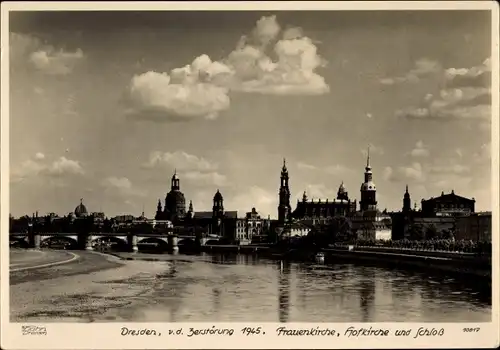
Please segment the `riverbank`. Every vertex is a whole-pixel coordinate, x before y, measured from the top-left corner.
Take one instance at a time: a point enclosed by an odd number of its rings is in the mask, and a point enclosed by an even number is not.
[[[469,255],[447,253],[431,252],[426,253],[421,251],[394,251],[380,250],[372,248],[359,248],[351,250],[330,248],[331,249],[323,249],[326,263],[350,262],[355,263],[383,265],[393,267],[404,269],[416,269],[439,274],[449,274],[463,278],[473,278],[478,280],[491,286],[491,258],[485,257],[476,257]]]
[[[41,250],[39,254],[44,257],[57,255],[61,263],[56,262],[39,264],[39,266],[34,265],[33,268],[25,269],[12,269],[10,272],[10,285],[14,285],[23,283],[53,279],[57,277],[71,276],[83,274],[88,274],[119,267],[124,263],[117,257],[98,252],[78,251],[63,251]],[[60,259],[62,255],[66,261]],[[74,259],[71,258],[72,255],[77,257]]]

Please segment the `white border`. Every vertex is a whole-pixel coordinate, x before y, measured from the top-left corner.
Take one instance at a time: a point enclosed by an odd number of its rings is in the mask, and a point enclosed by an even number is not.
[[[498,272],[499,266],[498,248],[499,242],[499,141],[499,51],[498,42],[499,14],[497,2],[491,1],[374,1],[318,2],[309,1],[277,2],[131,2],[2,2],[1,7],[1,128],[1,208],[0,263],[1,271],[0,346],[5,349],[157,349],[174,348],[180,349],[195,348],[217,349],[230,348],[366,348],[489,348],[499,346]],[[8,11],[43,10],[62,10],[113,10],[134,11],[157,10],[280,10],[478,10],[490,10],[492,14],[492,188],[493,233],[492,238],[494,252],[492,263],[493,288],[492,323],[429,323],[421,324],[399,323],[307,324],[289,323],[285,324],[273,323],[258,324],[228,323],[216,323],[217,327],[231,328],[235,330],[234,336],[206,336],[184,337],[168,336],[168,329],[207,328],[213,324],[203,323],[181,323],[175,324],[159,323],[118,323],[84,324],[62,323],[38,324],[47,327],[48,336],[21,336],[21,324],[9,322],[9,243],[8,239],[9,207],[9,73],[8,64],[9,26]],[[275,330],[282,325],[288,328],[329,328],[341,333],[341,337],[277,336]],[[342,337],[348,326],[383,328],[391,330],[389,337]],[[393,337],[394,330],[414,328],[414,333],[419,327],[444,329],[444,335],[431,337]],[[122,326],[130,328],[152,328],[164,334],[160,337],[122,337],[120,333]],[[242,336],[239,330],[244,327],[260,327],[267,335]],[[480,332],[465,333],[462,329],[480,327]]]

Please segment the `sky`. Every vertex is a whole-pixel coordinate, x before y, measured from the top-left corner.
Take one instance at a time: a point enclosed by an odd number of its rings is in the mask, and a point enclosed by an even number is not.
[[[10,14],[10,121],[11,215],[55,212],[64,216],[83,200],[89,211],[103,211],[109,216],[128,214],[154,216],[158,200],[170,190],[170,180],[175,168],[188,204],[191,199],[195,211],[211,210],[213,196],[218,188],[223,195],[225,210],[237,210],[241,217],[254,206],[261,215],[277,217],[279,178],[284,157],[289,171],[292,208],[305,190],[311,199],[333,199],[342,181],[352,199],[358,199],[369,145],[379,209],[400,210],[407,183],[413,202],[451,192],[476,200],[476,210],[491,210],[491,39],[489,11],[343,11],[213,12],[19,12]]]

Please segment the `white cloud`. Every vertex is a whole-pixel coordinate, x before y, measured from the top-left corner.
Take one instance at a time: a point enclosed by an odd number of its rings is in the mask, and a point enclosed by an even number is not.
[[[167,165],[180,171],[212,171],[217,169],[218,165],[202,157],[190,154],[183,151],[167,152],[163,152],[155,151],[150,154],[149,162],[145,165],[149,167],[160,165]]]
[[[466,174],[470,173],[471,170],[469,166],[457,164],[441,164],[437,165],[433,165],[429,166],[429,172],[435,174],[450,174],[459,175]]]
[[[314,200],[316,201],[320,199],[324,200],[328,199],[332,199],[336,198],[337,192],[337,188],[328,187],[321,183],[319,184],[308,184],[304,190],[299,193],[295,196],[301,200],[305,189],[306,194],[309,200]]]
[[[48,74],[61,75],[69,74],[73,69],[77,62],[84,57],[82,50],[78,49],[73,52],[66,52],[62,50],[56,51],[53,47],[49,47],[42,50],[39,50],[30,54],[30,61],[34,66],[35,68]]]
[[[313,165],[302,162],[298,162],[297,165],[298,168],[302,170],[317,170],[317,167]]]
[[[192,182],[198,185],[204,185],[227,186],[229,183],[226,176],[218,172],[218,164],[210,160],[187,153],[183,151],[167,152],[162,153],[157,151],[150,154],[149,161],[144,165],[148,168],[158,166],[166,166],[173,171],[175,169],[181,178]]]
[[[124,177],[119,177],[111,176],[104,179],[101,183],[105,190],[108,194],[116,194],[121,195],[126,197],[135,196],[144,196],[145,192],[135,189],[132,184],[132,183],[128,178]]]
[[[379,79],[379,82],[384,85],[392,85],[409,82],[410,83],[416,83],[420,81],[420,78],[428,76],[438,72],[442,71],[441,65],[436,61],[425,58],[421,58],[415,62],[415,67],[402,76],[392,77],[387,77]]]
[[[409,166],[403,166],[398,168],[399,172],[404,178],[409,179],[420,182],[425,180],[425,174],[420,163],[416,162]]]
[[[152,71],[133,77],[128,90],[126,101],[127,107],[126,114],[137,118],[161,121],[170,121],[189,120],[197,118],[216,119],[221,112],[227,110],[230,104],[228,92],[232,90],[243,92],[279,95],[316,95],[328,92],[329,88],[323,77],[316,73],[316,69],[324,65],[325,61],[318,55],[316,46],[310,38],[303,36],[301,28],[290,28],[284,31],[280,38],[281,30],[275,15],[259,19],[250,38],[243,36],[235,49],[225,58],[214,62],[206,53],[198,56],[192,63],[180,68],[173,69],[170,73],[158,73]],[[273,45],[275,60],[266,53],[268,45]]]
[[[416,157],[428,157],[430,153],[427,147],[427,146],[424,145],[423,141],[419,140],[416,144],[414,149],[410,152],[411,156]]]
[[[218,173],[219,172],[209,172],[205,173],[198,171],[188,171],[180,174],[184,180],[184,178],[190,181],[195,182],[199,185],[213,185],[222,187],[228,185],[228,181],[226,176]]]
[[[42,176],[62,177],[76,175],[83,175],[84,171],[80,163],[77,161],[69,159],[63,156],[52,162],[45,162],[45,156],[41,153],[37,153],[34,157],[23,162],[18,166],[13,166],[11,169],[11,182],[15,183],[23,181],[29,178],[34,178]]]
[[[268,215],[274,216],[277,210],[277,197],[275,193],[258,186],[251,186],[248,190],[240,191],[236,195],[232,196],[222,193],[224,197],[224,206],[226,210],[238,210],[238,216],[243,216],[247,212],[254,206],[261,216],[267,218]]]
[[[48,173],[54,175],[77,174],[84,174],[83,170],[79,162],[74,160],[68,159],[64,156],[52,163],[52,164],[48,169]]]
[[[461,69],[450,68],[441,73],[445,83],[444,87],[440,92],[438,97],[427,93],[423,101],[424,106],[414,107],[410,107],[396,112],[396,116],[412,119],[448,121],[459,120],[477,120],[482,125],[490,122],[491,116],[491,67],[488,58],[481,65],[468,68],[459,68]]]
[[[211,119],[216,119],[219,113],[229,108],[230,103],[226,88],[207,83],[198,82],[188,83],[173,83],[171,77],[166,73],[157,73],[151,71],[143,74],[134,76],[132,80],[129,88],[126,114],[134,118],[161,121],[185,121],[198,118]],[[190,79],[194,76],[190,73],[186,75],[185,79]],[[180,72],[173,72],[172,77],[181,74]]]
[[[394,171],[393,171],[392,167],[388,166],[384,168],[383,175],[383,179],[386,181],[392,181],[394,180],[393,175],[394,175]]]

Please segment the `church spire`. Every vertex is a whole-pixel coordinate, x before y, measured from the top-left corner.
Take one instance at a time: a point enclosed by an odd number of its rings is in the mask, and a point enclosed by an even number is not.
[[[368,172],[371,168],[370,163],[370,145],[368,145],[367,154],[367,158],[366,169]]]
[[[403,200],[403,212],[409,212],[411,209],[411,200],[410,195],[408,189],[408,185],[406,185],[406,189]]]

